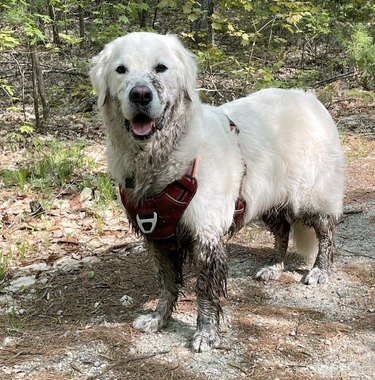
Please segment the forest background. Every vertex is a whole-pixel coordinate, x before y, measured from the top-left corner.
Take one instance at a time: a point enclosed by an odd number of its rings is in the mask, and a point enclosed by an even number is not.
[[[61,113],[89,111],[92,103],[92,92],[87,73],[91,57],[99,52],[103,45],[114,38],[132,31],[143,30],[177,34],[196,55],[200,65],[200,88],[203,101],[221,103],[246,94],[256,89],[272,86],[283,87],[324,88],[340,79],[361,90],[369,91],[373,89],[375,68],[374,23],[375,5],[371,0],[269,1],[235,0],[224,1],[212,0],[195,1],[163,0],[132,1],[38,0],[34,1],[0,0],[0,27],[0,96],[2,108],[23,113],[23,123],[15,127],[15,132],[28,133],[40,128],[50,115]]]

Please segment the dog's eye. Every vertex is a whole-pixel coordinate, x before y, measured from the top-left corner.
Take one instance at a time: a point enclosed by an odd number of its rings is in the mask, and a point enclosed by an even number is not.
[[[158,73],[162,73],[165,72],[168,68],[163,64],[159,64],[155,67],[155,71]]]
[[[124,65],[120,65],[116,68],[116,72],[120,74],[122,74],[126,73],[127,70],[125,66]]]

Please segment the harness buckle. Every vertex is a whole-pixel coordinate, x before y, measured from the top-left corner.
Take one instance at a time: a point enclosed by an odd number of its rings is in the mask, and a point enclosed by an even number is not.
[[[152,217],[148,218],[141,218],[138,213],[136,216],[136,221],[139,228],[142,233],[146,235],[152,233],[155,229],[157,223],[158,217],[156,212],[153,212],[153,213]],[[149,224],[149,226],[146,225]]]

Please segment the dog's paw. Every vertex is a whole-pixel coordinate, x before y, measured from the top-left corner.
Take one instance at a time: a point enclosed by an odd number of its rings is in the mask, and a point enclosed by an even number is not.
[[[257,271],[255,275],[255,279],[263,281],[276,280],[280,277],[283,271],[283,266],[279,264],[274,264],[276,265],[272,265],[264,267]]]
[[[134,328],[147,333],[157,332],[158,331],[163,327],[161,318],[155,313],[149,313],[151,314],[142,315],[138,316],[133,322],[133,326]]]
[[[220,338],[217,332],[211,329],[207,330],[203,329],[205,330],[197,330],[194,335],[192,342],[192,347],[193,351],[198,352],[202,352],[209,351],[213,348],[218,348],[220,344]]]
[[[323,284],[328,282],[329,278],[327,271],[324,270],[317,267],[314,267],[308,272],[306,276],[303,277],[302,282],[307,285],[319,284]]]

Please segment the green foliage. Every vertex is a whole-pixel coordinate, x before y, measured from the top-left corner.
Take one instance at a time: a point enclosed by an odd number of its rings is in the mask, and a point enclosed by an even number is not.
[[[354,26],[350,41],[346,45],[348,53],[348,60],[355,65],[366,80],[373,81],[375,80],[375,47],[373,39],[366,27],[361,24],[357,24],[359,25]]]
[[[19,127],[19,130],[21,134],[25,136],[26,135],[32,135],[34,132],[34,128],[31,124],[26,122],[27,123],[25,123]]]
[[[374,101],[375,101],[375,93],[371,91],[367,91],[363,90],[354,89],[348,91],[347,94],[350,97],[352,97],[361,101],[365,104],[368,104]]]
[[[131,23],[138,19],[140,12],[144,11],[148,11],[150,7],[147,1],[138,1],[127,1],[127,3],[111,1],[101,1],[98,7],[93,10],[93,25],[95,25],[95,29],[91,36],[91,41],[101,44],[105,43],[114,38],[124,34],[124,33]],[[101,31],[101,32],[97,34],[99,26]]]
[[[135,30],[152,30],[163,33],[168,32],[180,35],[189,48],[197,53],[201,66],[210,79],[219,82],[231,75],[233,84],[241,82],[253,89],[271,85],[282,86],[306,86],[319,80],[344,72],[348,67],[355,67],[360,73],[367,88],[374,85],[373,77],[375,56],[373,39],[375,4],[367,0],[316,1],[288,0],[215,0],[213,9],[204,9],[206,2],[175,0],[102,0],[94,3],[87,0],[0,0],[0,53],[5,61],[14,58],[13,71],[17,73],[18,86],[6,78],[0,78],[0,91],[6,98],[8,109],[25,110],[23,102],[32,105],[32,97],[22,91],[33,87],[27,53],[31,47],[38,52],[42,69],[56,74],[45,74],[48,102],[54,113],[67,98],[79,103],[89,96],[91,86],[85,74],[88,70],[88,59],[97,52],[111,39]],[[293,66],[301,66],[305,70],[305,63],[316,65],[310,72],[299,72],[290,79],[280,78],[280,67],[291,62]],[[47,60],[62,60],[63,66],[56,69],[46,66]],[[65,78],[55,80],[59,71],[64,72]],[[338,36],[346,37],[338,44]],[[318,78],[314,69],[321,70]],[[50,12],[52,6],[56,15]],[[75,77],[69,74],[75,71]],[[309,80],[308,73],[313,74]]]
[[[115,199],[115,195],[114,195],[112,182],[109,176],[104,174],[98,176],[97,182],[98,202],[99,206],[106,206],[110,203]]]
[[[26,37],[26,41],[33,45],[40,41],[45,42],[46,36],[40,28],[39,25],[41,22],[49,24],[52,21],[48,15],[35,12],[35,4],[25,0],[9,0],[6,6],[3,6],[6,20],[12,25],[16,26],[16,32],[13,33],[13,44],[19,45],[25,41],[25,35]],[[0,46],[4,48],[5,47],[2,43]]]
[[[90,280],[94,278],[95,276],[95,272],[92,270],[91,270],[87,272],[87,278]]]
[[[3,280],[8,270],[11,260],[11,259],[9,255],[5,255],[1,249],[0,252],[0,282]],[[1,228],[0,231],[1,233]]]
[[[56,186],[60,187],[66,184],[87,165],[81,149],[85,146],[81,143],[76,143],[70,146],[65,146],[56,140],[42,143],[36,140],[32,152],[30,152],[29,164],[12,169],[3,170],[0,174],[0,178],[6,186],[17,186],[23,190],[28,189],[39,190],[43,192],[51,193]]]
[[[59,35],[60,39],[67,44],[67,45],[72,46],[79,44],[81,41],[82,43],[82,38],[78,37],[75,37],[68,34],[62,33],[60,31]]]
[[[6,94],[6,95],[10,100],[12,104],[19,99],[16,94],[14,90],[14,87],[9,84],[7,80],[3,79],[0,79],[0,89],[4,90],[2,92]]]
[[[10,30],[2,29],[4,30],[0,30],[0,51],[14,48],[20,44],[20,41],[16,38],[14,30]]]

